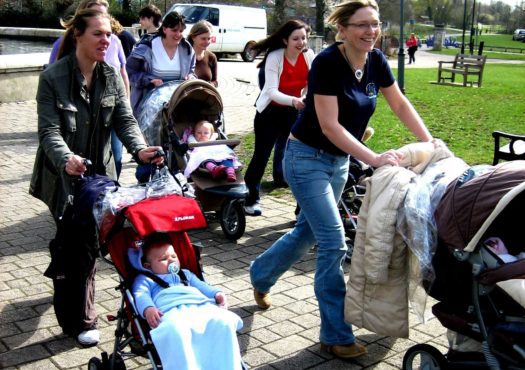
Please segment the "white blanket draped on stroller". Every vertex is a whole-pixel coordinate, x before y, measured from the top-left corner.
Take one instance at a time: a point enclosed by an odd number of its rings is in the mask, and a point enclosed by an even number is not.
[[[197,147],[191,151],[187,165],[184,171],[184,175],[187,177],[200,166],[203,161],[212,160],[216,162],[220,162],[226,160],[232,160],[234,165],[236,169],[241,165],[236,156],[233,150],[226,145],[222,144],[223,145],[216,145]]]
[[[239,351],[232,351],[232,348],[237,348],[238,344],[235,332],[243,327],[242,320],[235,314],[212,303],[207,302],[196,304],[187,302],[202,302],[203,295],[197,289],[183,286],[172,286],[160,292],[155,298],[155,304],[164,314],[161,324],[150,332],[151,336],[165,369],[207,369],[228,370],[241,369],[242,362]],[[224,326],[230,326],[230,330],[223,330]],[[226,333],[230,333],[232,337],[225,337]]]

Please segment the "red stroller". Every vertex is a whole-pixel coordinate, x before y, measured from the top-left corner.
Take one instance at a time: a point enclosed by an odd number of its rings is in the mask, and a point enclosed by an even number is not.
[[[439,301],[431,310],[448,332],[451,347],[445,356],[433,346],[419,343],[408,350],[403,360],[403,369],[426,369],[430,370],[447,369],[525,369],[525,261],[523,257],[525,250],[523,211],[525,207],[525,161],[512,161],[496,166],[487,166],[481,174],[470,169],[449,185],[437,208],[435,215],[438,231],[438,245],[431,262],[435,271],[435,280],[425,288],[430,295]],[[495,253],[489,241],[497,237],[508,248],[507,261],[502,254]]]
[[[127,250],[141,241],[147,236],[154,232],[168,232],[181,264],[181,267],[190,270],[203,280],[203,275],[200,263],[200,252],[198,247],[192,244],[186,231],[193,229],[207,228],[207,222],[196,200],[176,195],[169,195],[160,197],[145,199],[123,209],[114,217],[105,217],[99,225],[99,239],[103,252],[108,252],[111,258],[108,262],[114,265],[119,275],[120,283],[117,288],[122,294],[120,308],[115,316],[108,316],[108,321],[117,321],[117,327],[115,331],[115,341],[112,353],[103,352],[100,358],[94,357],[89,360],[88,368],[92,370],[125,369],[124,359],[139,356],[148,357],[154,369],[162,368],[158,355],[149,336],[149,327],[146,321],[140,317],[135,307],[133,298],[130,289],[135,276],[127,257]]]

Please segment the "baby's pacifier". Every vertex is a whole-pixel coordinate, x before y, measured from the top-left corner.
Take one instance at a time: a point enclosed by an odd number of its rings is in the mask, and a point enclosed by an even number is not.
[[[178,261],[177,261],[170,263],[168,266],[168,272],[173,274],[177,274],[180,270],[180,265]]]

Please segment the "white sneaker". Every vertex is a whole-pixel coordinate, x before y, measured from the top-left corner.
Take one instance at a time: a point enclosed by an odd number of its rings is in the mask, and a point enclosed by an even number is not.
[[[247,215],[254,216],[258,216],[262,215],[262,211],[259,203],[257,202],[250,206],[244,206],[244,211]]]
[[[99,330],[95,329],[91,329],[93,330],[87,330],[82,332],[78,335],[77,339],[80,344],[84,346],[93,346],[97,344],[100,340],[100,334]]]

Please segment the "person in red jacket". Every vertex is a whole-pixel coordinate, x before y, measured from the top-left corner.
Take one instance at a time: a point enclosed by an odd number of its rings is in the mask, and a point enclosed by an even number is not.
[[[410,38],[406,41],[406,45],[408,49],[409,59],[409,63],[407,64],[411,64],[413,61],[415,64],[415,54],[418,48],[418,40],[414,33],[411,33]]]

